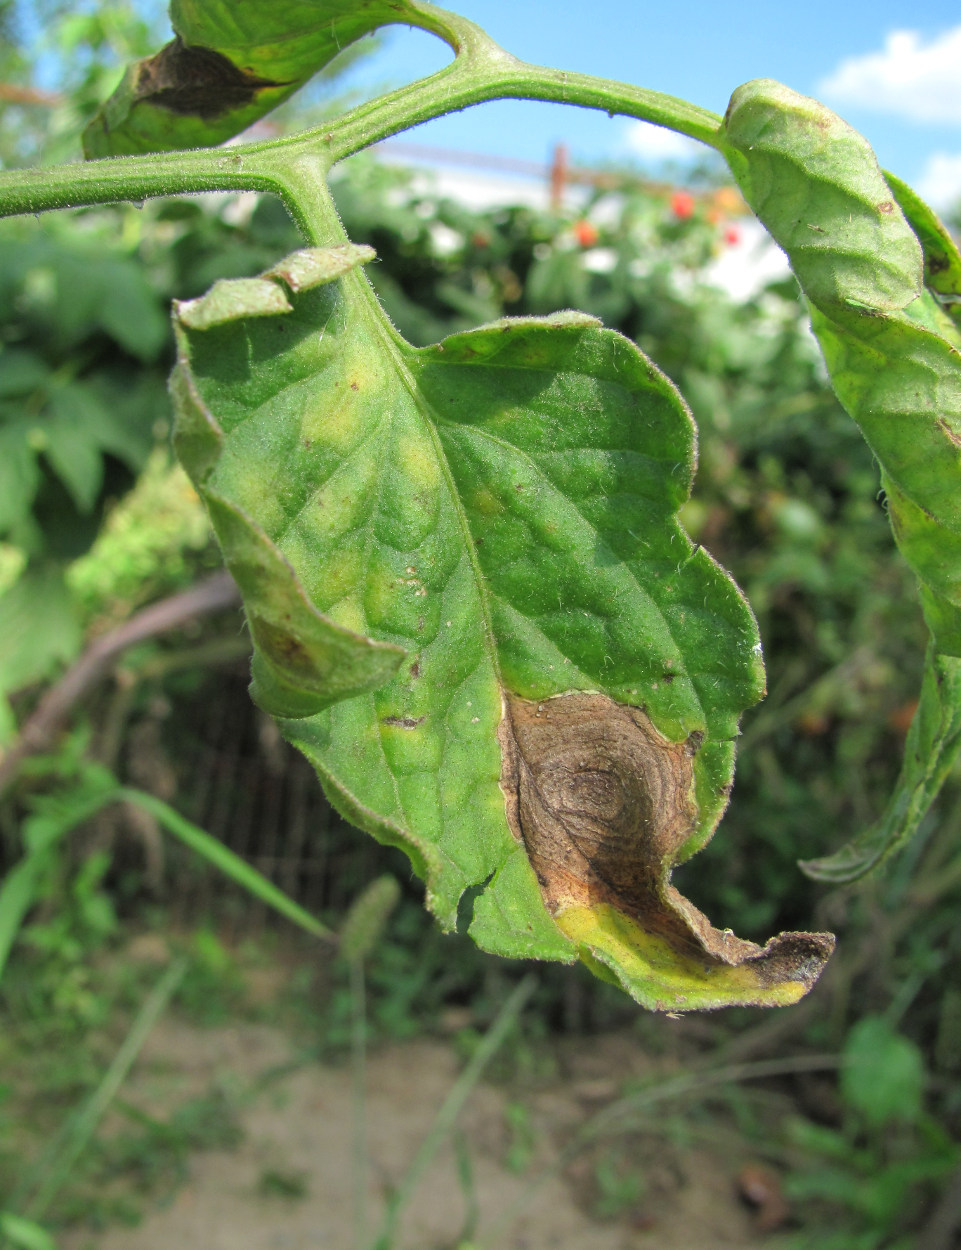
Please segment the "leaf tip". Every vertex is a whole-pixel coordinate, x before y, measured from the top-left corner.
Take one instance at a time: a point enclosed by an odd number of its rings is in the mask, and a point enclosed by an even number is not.
[[[510,825],[525,848],[549,914],[593,972],[616,979],[639,1003],[655,1010],[693,1010],[732,1005],[781,1005],[796,1001],[810,989],[834,946],[833,936],[822,934],[782,934],[761,947],[716,928],[670,884],[670,872],[699,817],[695,797],[695,753],[690,739],[673,743],[662,737],[642,709],[617,703],[603,694],[573,693],[538,702],[509,695],[501,733],[504,761],[503,787]]]

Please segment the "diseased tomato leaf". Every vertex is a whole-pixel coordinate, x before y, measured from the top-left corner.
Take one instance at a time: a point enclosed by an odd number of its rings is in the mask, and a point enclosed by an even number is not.
[[[838,398],[859,426],[879,461],[890,521],[898,547],[919,578],[925,618],[931,633],[922,692],[896,789],[879,823],[833,856],[802,865],[810,875],[837,882],[854,880],[874,867],[915,834],[961,748],[961,488],[961,337],[954,302],[961,292],[961,255],[935,213],[908,187],[896,179],[886,180],[867,141],[826,107],[769,79],[740,86],[732,97],[724,122],[727,159],[746,199],[786,253],[811,307],[812,321]]]
[[[170,13],[175,39],[153,56],[130,65],[117,88],[88,125],[82,137],[87,158],[213,146],[235,136],[284,101],[347,46],[384,25],[401,22],[435,29],[438,22],[407,0],[288,0],[280,5],[267,5],[258,0],[171,0]]]
[[[716,929],[670,885],[671,869],[709,839],[728,801],[739,715],[764,692],[760,645],[753,616],[733,581],[680,528],[676,512],[689,496],[695,456],[694,422],[674,386],[632,343],[581,313],[503,320],[416,350],[394,332],[359,270],[310,248],[233,291],[230,283],[176,311],[178,450],[204,498],[245,598],[256,648],[254,694],[314,765],[331,801],[354,823],[406,852],[426,884],[428,907],[450,929],[464,891],[479,886],[470,932],[484,949],[505,955],[583,961],[652,1009],[795,1002],[812,984],[833,944],[828,935],[783,935],[762,948]],[[355,265],[369,252],[334,250]]]

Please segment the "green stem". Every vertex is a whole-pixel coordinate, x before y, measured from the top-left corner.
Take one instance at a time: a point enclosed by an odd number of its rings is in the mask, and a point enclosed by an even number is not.
[[[278,142],[324,141],[336,161],[376,142],[428,120],[483,102],[506,98],[526,99],[565,103],[638,118],[681,132],[716,148],[719,143],[720,116],[675,97],[617,81],[548,68],[521,61],[501,47],[478,26],[459,15],[427,4],[414,4],[424,17],[421,25],[447,41],[457,54],[453,63],[435,74],[357,107],[333,125]]]
[[[254,189],[280,194],[311,242],[323,242],[309,221],[312,190],[334,162],[418,124],[478,103],[504,98],[533,99],[565,103],[643,119],[717,147],[720,117],[672,96],[613,81],[528,64],[512,57],[470,21],[424,4],[422,25],[448,42],[457,54],[452,64],[433,75],[356,108],[335,122],[293,136],[234,147],[121,157],[41,169],[18,170],[0,174],[0,217],[175,194]]]
[[[254,168],[244,145],[228,149],[199,149],[194,151],[119,157],[46,168],[18,170],[0,174],[0,217],[124,201],[137,201],[157,196],[214,191],[243,190],[276,191],[275,178]]]
[[[292,158],[288,151],[280,161],[273,153],[275,188],[310,246],[327,247],[348,241],[329,190],[327,178],[331,162],[326,156],[299,150]]]
[[[498,48],[498,56],[487,56],[479,66],[459,61],[421,82],[382,97],[347,114],[322,135],[332,159],[338,160],[420,123],[483,102],[508,98],[550,101],[580,106],[645,120],[671,129],[717,148],[721,117],[675,97],[624,83],[520,62]],[[302,142],[321,137],[315,130],[285,142]]]
[[[367,1237],[368,1154],[366,1124],[366,1000],[364,967],[362,958],[350,959],[349,968],[352,1021],[351,1044],[354,1187],[354,1241],[358,1250],[363,1250]]]

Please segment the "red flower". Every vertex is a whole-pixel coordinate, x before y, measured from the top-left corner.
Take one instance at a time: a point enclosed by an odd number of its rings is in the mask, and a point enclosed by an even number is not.
[[[736,225],[729,225],[724,232],[724,239],[726,243],[733,246],[741,242],[741,233],[739,229]]]
[[[695,201],[693,196],[690,192],[678,190],[672,194],[670,203],[672,212],[679,220],[686,220],[693,216],[695,209]]]
[[[594,246],[597,242],[599,238],[599,233],[597,229],[591,222],[582,219],[574,224],[573,228],[575,237],[580,246],[587,248]]]

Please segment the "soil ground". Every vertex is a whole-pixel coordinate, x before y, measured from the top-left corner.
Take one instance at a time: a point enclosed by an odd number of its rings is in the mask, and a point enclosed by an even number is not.
[[[235,1149],[202,1152],[191,1157],[188,1180],[163,1204],[143,1202],[140,1226],[96,1233],[73,1231],[59,1239],[65,1250],[355,1250],[352,1086],[349,1066],[295,1060],[289,1033],[272,1025],[239,1022],[228,1027],[202,1028],[170,1015],[153,1031],[124,1090],[124,1100],[155,1114],[212,1086],[260,1091],[241,1101],[242,1140]],[[470,1152],[473,1198],[480,1217],[469,1244],[496,1250],[753,1250],[774,1245],[736,1195],[736,1177],[746,1158],[736,1150],[676,1149],[656,1140],[631,1160],[630,1144],[621,1139],[623,1172],[635,1172],[643,1191],[622,1201],[612,1220],[597,1219],[596,1164],[581,1156],[533,1188],[532,1179],[557,1160],[575,1127],[647,1066],[636,1037],[616,1034],[581,1040],[566,1055],[561,1078],[522,1092],[484,1083],[474,1090],[460,1118],[459,1130]],[[375,1233],[385,1197],[398,1183],[462,1066],[453,1044],[436,1038],[374,1048],[368,1059],[365,1123],[369,1154],[368,1241]],[[450,1250],[463,1244],[466,1204],[455,1149],[448,1138],[422,1180],[404,1218],[395,1250]],[[511,1106],[523,1105],[524,1158],[512,1157]],[[496,1223],[525,1194],[528,1202],[505,1229]]]

